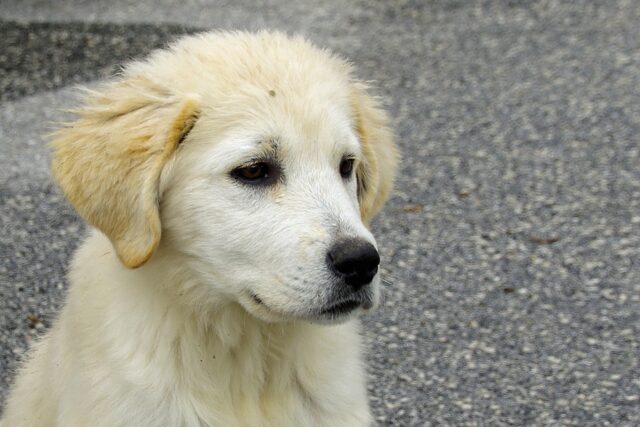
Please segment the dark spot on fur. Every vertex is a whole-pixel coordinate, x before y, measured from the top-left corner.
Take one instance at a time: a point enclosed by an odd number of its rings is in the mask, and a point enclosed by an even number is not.
[[[255,303],[262,305],[264,304],[262,300],[255,294],[251,293],[251,296]]]

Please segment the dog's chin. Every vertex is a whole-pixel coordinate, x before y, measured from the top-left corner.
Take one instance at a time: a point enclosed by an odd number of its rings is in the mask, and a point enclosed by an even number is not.
[[[254,293],[250,292],[240,300],[240,304],[252,315],[257,318],[266,322],[273,323],[297,321],[305,321],[316,324],[325,325],[334,325],[344,323],[359,316],[361,314],[373,311],[377,307],[378,301],[378,293],[374,291],[357,294],[338,300],[331,301],[319,307],[307,308],[300,310],[286,310],[271,306]]]
[[[364,313],[374,310],[377,305],[377,295],[373,293],[366,293],[366,294],[354,296],[350,298],[332,302],[315,311],[309,316],[307,320],[313,323],[328,325],[344,323]]]

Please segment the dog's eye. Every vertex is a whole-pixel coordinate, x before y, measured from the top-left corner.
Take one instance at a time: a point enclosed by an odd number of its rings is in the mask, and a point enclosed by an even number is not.
[[[341,161],[339,169],[340,171],[341,176],[346,179],[350,177],[353,171],[354,159],[346,158]]]
[[[268,164],[263,162],[259,162],[246,166],[235,169],[232,173],[234,177],[242,181],[250,183],[258,183],[263,182],[267,180],[273,176],[271,168]]]

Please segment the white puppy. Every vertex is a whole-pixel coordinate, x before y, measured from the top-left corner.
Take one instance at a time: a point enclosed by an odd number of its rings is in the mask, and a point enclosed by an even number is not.
[[[150,426],[362,426],[370,423],[356,315],[375,306],[378,296],[378,255],[373,237],[365,225],[381,207],[391,188],[397,158],[385,115],[344,61],[297,38],[266,32],[257,34],[215,33],[188,37],[143,61],[131,64],[118,79],[88,93],[86,105],[77,111],[78,119],[55,135],[53,169],[58,183],[78,212],[95,228],[75,256],[69,275],[70,289],[64,310],[19,372],[4,413],[3,427]]]

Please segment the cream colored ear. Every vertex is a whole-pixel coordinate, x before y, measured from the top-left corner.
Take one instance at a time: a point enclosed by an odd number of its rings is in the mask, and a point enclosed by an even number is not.
[[[161,229],[158,205],[159,178],[164,164],[194,125],[199,111],[199,105],[195,97],[179,98],[143,79],[129,79],[108,85],[99,91],[91,92],[86,106],[76,112],[79,116],[77,120],[54,134],[53,173],[66,196],[85,220],[102,231],[111,241],[121,261],[129,268],[139,267],[150,258],[160,241]]]
[[[352,104],[355,114],[356,131],[360,141],[364,157],[356,172],[358,183],[358,193],[361,215],[366,224],[379,212],[388,197],[392,189],[399,156],[398,151],[393,141],[393,135],[389,127],[387,114],[382,110],[376,99],[366,93],[367,87],[362,83],[355,83],[352,92]]]

